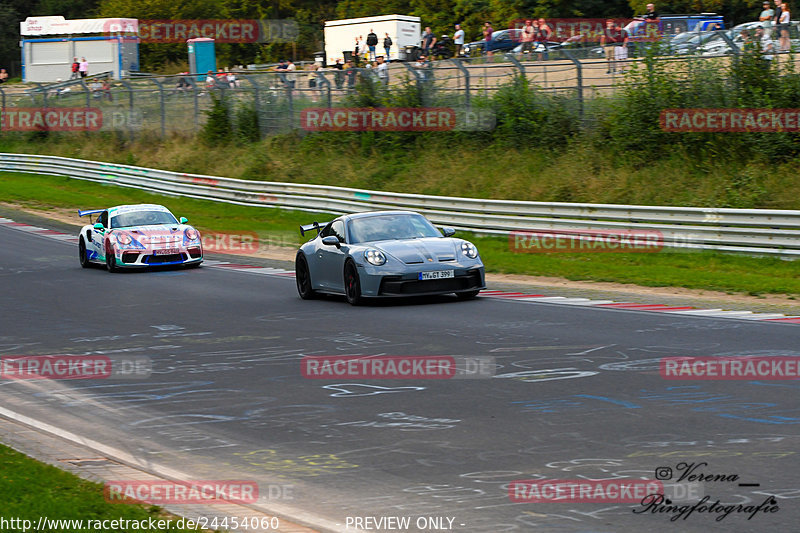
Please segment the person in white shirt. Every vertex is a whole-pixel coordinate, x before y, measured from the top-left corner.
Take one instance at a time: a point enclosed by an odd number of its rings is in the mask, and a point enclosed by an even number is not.
[[[379,56],[376,58],[377,64],[376,71],[379,79],[384,85],[388,85],[389,81],[389,76],[388,65],[385,61],[383,56]]]
[[[464,30],[461,28],[460,24],[455,24],[454,43],[456,47],[456,52],[455,56],[459,58],[462,54],[463,46],[464,46],[465,34]]]

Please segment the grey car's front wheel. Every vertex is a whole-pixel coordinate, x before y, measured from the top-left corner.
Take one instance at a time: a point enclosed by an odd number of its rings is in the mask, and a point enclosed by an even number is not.
[[[295,265],[297,290],[301,299],[308,300],[316,298],[317,294],[313,289],[313,287],[308,266],[307,261],[304,255],[298,254],[296,258]]]
[[[362,301],[360,282],[356,268],[352,262],[348,262],[345,267],[344,272],[344,279],[345,293],[348,303],[352,305],[360,305]]]

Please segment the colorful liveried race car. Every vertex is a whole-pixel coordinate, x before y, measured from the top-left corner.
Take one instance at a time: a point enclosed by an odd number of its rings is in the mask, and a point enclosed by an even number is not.
[[[197,266],[204,260],[200,233],[187,224],[188,220],[182,217],[180,221],[164,206],[152,204],[138,204],[113,207],[106,209],[78,211],[81,217],[97,215],[95,222],[82,228],[79,235],[79,258],[81,266],[86,268],[94,264],[104,264],[110,273],[123,268],[139,268],[151,266],[176,265]]]
[[[344,294],[350,304],[357,305],[366,297],[395,297],[454,293],[461,299],[473,298],[485,287],[484,266],[475,246],[467,241],[451,237],[454,233],[453,228],[443,228],[442,233],[422,215],[411,211],[381,211],[345,215],[325,224],[314,223],[301,227],[301,233],[316,230],[318,235],[300,247],[295,260],[297,289],[301,298],[312,299],[319,293]]]

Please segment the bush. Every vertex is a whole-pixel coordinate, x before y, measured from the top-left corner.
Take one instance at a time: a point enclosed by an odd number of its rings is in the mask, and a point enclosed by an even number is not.
[[[209,145],[222,144],[229,142],[232,136],[231,122],[229,110],[223,98],[211,93],[212,107],[206,112],[207,120],[201,132],[201,139]]]

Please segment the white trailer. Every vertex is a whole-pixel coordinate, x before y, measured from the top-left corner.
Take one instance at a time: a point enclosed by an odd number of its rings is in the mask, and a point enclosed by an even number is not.
[[[356,37],[363,37],[362,46],[366,46],[366,39],[371,29],[378,36],[377,55],[385,55],[383,41],[387,32],[393,43],[390,49],[390,60],[405,59],[405,46],[419,46],[421,37],[421,21],[420,17],[401,15],[385,15],[379,16],[329,21],[325,21],[324,35],[326,59],[328,65],[333,65],[338,58],[344,63],[345,51],[350,52],[354,50]]]

